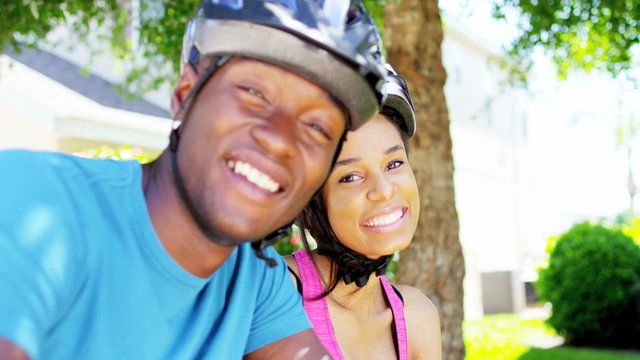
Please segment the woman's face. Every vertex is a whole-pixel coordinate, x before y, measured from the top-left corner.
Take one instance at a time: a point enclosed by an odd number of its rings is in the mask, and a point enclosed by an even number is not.
[[[391,254],[408,246],[416,229],[419,215],[419,196],[416,181],[408,161],[405,148],[399,132],[393,124],[382,115],[378,114],[355,132],[349,132],[338,159],[322,191],[323,199],[326,205],[329,221],[336,236],[344,245],[372,259]]]

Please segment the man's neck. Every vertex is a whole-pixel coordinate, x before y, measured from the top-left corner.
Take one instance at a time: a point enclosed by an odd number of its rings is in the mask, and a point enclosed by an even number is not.
[[[202,233],[178,195],[173,179],[170,160],[171,154],[165,150],[157,160],[152,163],[143,166],[143,188],[148,211],[155,230],[163,246],[175,261],[186,270],[195,276],[206,278],[211,276],[228,258],[236,247],[224,247],[216,244],[210,240]]]

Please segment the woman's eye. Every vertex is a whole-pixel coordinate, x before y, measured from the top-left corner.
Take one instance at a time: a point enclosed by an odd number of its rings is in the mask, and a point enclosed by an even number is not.
[[[348,183],[353,182],[359,179],[360,177],[354,174],[349,174],[340,178],[339,181],[341,183]]]
[[[393,161],[392,161],[388,164],[387,169],[390,170],[398,168],[404,164],[404,161],[399,160],[395,160]]]

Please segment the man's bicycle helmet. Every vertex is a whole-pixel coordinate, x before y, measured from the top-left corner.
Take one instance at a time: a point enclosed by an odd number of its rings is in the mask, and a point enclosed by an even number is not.
[[[262,61],[284,68],[305,78],[320,86],[341,102],[348,112],[351,130],[356,128],[377,113],[382,99],[381,87],[387,72],[384,66],[384,59],[379,50],[379,35],[371,17],[359,0],[204,0],[196,14],[191,20],[185,33],[181,61],[195,64],[208,57],[237,55]]]

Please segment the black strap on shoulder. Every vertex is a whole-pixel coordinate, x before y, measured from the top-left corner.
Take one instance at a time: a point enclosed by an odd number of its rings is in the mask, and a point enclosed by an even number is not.
[[[390,284],[394,291],[400,299],[404,306],[404,300],[402,295],[398,289],[392,284]]]
[[[302,296],[302,283],[300,278],[290,266],[288,266],[288,269],[291,274],[295,277],[296,281],[296,284],[297,290]]]

